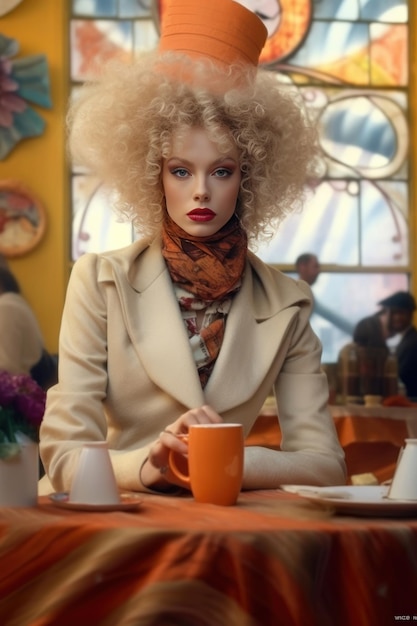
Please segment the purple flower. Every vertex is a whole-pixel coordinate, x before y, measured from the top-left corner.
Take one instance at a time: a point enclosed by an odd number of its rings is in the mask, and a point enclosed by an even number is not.
[[[39,426],[42,420],[45,408],[45,393],[37,384],[34,380],[27,376],[16,376],[15,381],[17,392],[14,403],[17,410],[32,424]]]
[[[0,371],[0,441],[13,442],[17,432],[21,432],[27,435],[37,441],[40,425],[45,411],[46,393],[29,375],[14,375],[4,371]]]
[[[7,407],[12,404],[15,396],[15,385],[12,377],[9,373],[4,371],[0,371],[0,407]]]

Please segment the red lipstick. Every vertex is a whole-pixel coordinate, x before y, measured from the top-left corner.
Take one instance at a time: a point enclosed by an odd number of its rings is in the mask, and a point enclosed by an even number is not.
[[[194,221],[201,222],[211,221],[217,215],[213,211],[207,208],[197,208],[187,213],[187,215],[190,219]]]

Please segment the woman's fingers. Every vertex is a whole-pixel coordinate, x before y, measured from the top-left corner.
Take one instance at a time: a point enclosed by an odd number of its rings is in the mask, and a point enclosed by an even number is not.
[[[187,452],[187,444],[184,442],[182,434],[176,434],[169,429],[160,432],[159,443],[168,448],[176,451],[183,454]]]
[[[194,424],[219,423],[223,421],[221,417],[213,408],[208,405],[203,405],[205,406],[193,409],[182,415],[168,430],[181,433],[188,432],[190,426]]]
[[[203,405],[202,409],[208,418],[210,423],[219,423],[223,422],[223,418],[209,405]]]
[[[166,427],[160,434],[158,439],[150,450],[148,459],[151,465],[157,469],[165,469],[168,465],[168,460],[170,449],[178,453],[186,455],[188,450],[187,444],[183,438],[188,432],[190,427],[194,424],[220,423],[224,420],[210,405],[205,405],[186,412],[182,415],[174,422]]]

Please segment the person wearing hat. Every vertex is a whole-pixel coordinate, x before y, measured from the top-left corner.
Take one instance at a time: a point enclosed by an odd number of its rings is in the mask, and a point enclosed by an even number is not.
[[[388,327],[391,336],[399,335],[400,339],[396,346],[396,353],[398,364],[398,371],[399,377],[405,386],[408,398],[417,399],[417,330],[413,323],[413,315],[416,308],[416,303],[414,297],[408,291],[399,291],[380,301],[379,303],[387,313],[389,317]]]
[[[172,492],[179,486],[167,463],[170,449],[186,454],[186,445],[179,437],[194,423],[240,422],[248,435],[272,387],[275,391],[283,439],[281,451],[256,446],[245,449],[243,489],[276,488],[283,483],[328,485],[345,483],[345,461],[327,405],[328,391],[326,377],[320,368],[321,344],[310,327],[311,289],[264,264],[247,246],[261,235],[270,236],[279,222],[301,202],[305,180],[311,175],[316,155],[316,134],[289,90],[280,86],[274,74],[257,68],[259,55],[266,39],[266,28],[256,15],[234,0],[172,0],[164,13],[159,49],[130,64],[108,65],[98,82],[82,87],[69,112],[71,152],[76,163],[83,164],[116,192],[115,210],[132,222],[139,239],[125,249],[83,256],[73,265],[60,331],[60,370],[58,384],[48,392],[46,412],[40,434],[40,450],[49,481],[56,491],[68,491],[83,443],[106,439],[118,485],[122,490]],[[52,491],[44,479],[40,493]]]

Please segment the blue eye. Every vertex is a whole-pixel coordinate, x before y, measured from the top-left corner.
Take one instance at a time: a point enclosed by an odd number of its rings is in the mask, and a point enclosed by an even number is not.
[[[184,168],[174,168],[171,173],[175,176],[182,178],[186,177],[188,175],[188,171]]]
[[[220,168],[216,170],[215,169],[214,175],[220,177],[227,177],[231,175],[233,173],[228,169],[224,168]]]

